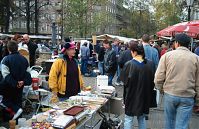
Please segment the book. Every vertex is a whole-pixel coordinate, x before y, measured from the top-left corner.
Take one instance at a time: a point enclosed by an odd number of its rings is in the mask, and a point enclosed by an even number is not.
[[[61,115],[57,118],[56,119],[53,123],[53,125],[52,123],[53,127],[60,128],[65,128],[70,122],[74,120],[74,117],[72,116],[65,115]]]

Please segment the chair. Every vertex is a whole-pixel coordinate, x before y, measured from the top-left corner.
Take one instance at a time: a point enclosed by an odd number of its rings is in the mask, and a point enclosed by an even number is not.
[[[27,101],[28,102],[32,105],[32,101],[27,97],[29,96],[31,92],[36,95],[36,91],[35,93],[34,90],[32,88],[32,84],[28,86],[24,86],[23,92],[24,94],[24,99],[26,100],[24,100],[22,105],[25,106]],[[38,78],[39,74],[40,75],[43,70],[44,69],[40,66],[39,66],[35,65],[37,66],[32,66],[30,69],[30,73],[32,78]]]
[[[38,78],[41,73],[43,70],[44,69],[40,66],[37,65],[33,66],[30,68],[30,73],[32,78]]]

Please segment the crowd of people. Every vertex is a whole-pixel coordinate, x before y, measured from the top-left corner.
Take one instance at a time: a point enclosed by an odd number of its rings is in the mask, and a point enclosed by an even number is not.
[[[168,45],[168,42],[163,42],[161,47],[155,43],[151,39],[149,35],[145,34],[141,37],[141,41],[131,41],[127,44],[126,48],[123,48],[123,44],[120,44],[116,38],[112,43],[107,40],[103,40],[103,45],[100,46],[99,51],[99,62],[98,66],[101,74],[108,75],[108,84],[113,86],[112,80],[116,73],[116,81],[114,85],[123,85],[124,89],[123,98],[124,96],[125,113],[124,128],[129,129],[133,127],[133,118],[136,116],[138,120],[139,129],[146,129],[146,118],[149,113],[149,109],[153,107],[157,107],[156,95],[159,95],[159,92],[164,95],[164,109],[165,129],[187,129],[189,121],[193,110],[198,113],[199,109],[199,58],[197,54],[198,46],[195,50],[195,54],[189,50],[191,38],[185,34],[177,34],[173,40]],[[158,89],[157,91],[153,89]]]
[[[108,86],[123,86],[124,88],[123,96],[125,108],[124,128],[129,129],[133,127],[133,120],[136,116],[138,120],[139,129],[147,129],[146,119],[149,113],[150,108],[157,107],[156,95],[159,95],[159,92],[164,95],[164,109],[165,129],[186,129],[188,125],[193,109],[197,112],[199,109],[199,63],[198,48],[195,49],[195,54],[188,49],[191,41],[190,37],[185,34],[177,34],[171,42],[162,42],[161,48],[148,34],[144,34],[138,42],[133,40],[125,44],[116,38],[112,41],[106,39],[99,43],[95,50],[98,56],[98,67],[100,75],[108,75]],[[2,77],[0,85],[0,95],[3,95],[3,107],[6,107],[5,115],[9,114],[8,119],[17,119],[23,111],[22,102],[22,93],[24,85],[30,85],[32,82],[30,74],[30,67],[35,65],[36,57],[36,51],[39,47],[39,45],[32,42],[27,34],[22,36],[17,34],[11,39],[2,35],[0,42],[0,50],[1,72]],[[87,65],[90,58],[93,54],[93,47],[86,42],[81,46],[70,39],[66,37],[65,43],[60,46],[61,52],[58,58],[53,63],[49,75],[49,87],[53,95],[50,102],[64,101],[71,96],[77,95],[82,90],[84,90],[83,80],[82,76],[88,73]],[[25,57],[18,52],[19,48],[26,48],[29,53],[29,58]],[[116,77],[116,81],[113,83],[114,76]],[[42,45],[49,47],[47,43]]]

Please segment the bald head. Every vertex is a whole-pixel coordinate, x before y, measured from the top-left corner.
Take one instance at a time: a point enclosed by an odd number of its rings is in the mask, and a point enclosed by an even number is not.
[[[27,43],[25,44],[29,43],[29,41],[30,39],[28,34],[24,34],[23,37],[24,43]]]

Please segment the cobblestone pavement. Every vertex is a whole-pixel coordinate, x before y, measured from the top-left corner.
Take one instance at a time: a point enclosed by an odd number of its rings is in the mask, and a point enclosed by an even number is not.
[[[161,105],[157,108],[153,109],[150,110],[149,119],[148,121],[147,119],[147,129],[164,129],[164,125],[163,112],[163,105]],[[189,128],[187,129],[199,129],[199,115],[193,114],[191,119],[190,121]],[[94,77],[84,77],[85,86],[95,86],[96,84],[96,78]],[[115,86],[117,93],[117,97],[123,98],[122,97],[123,91],[123,87],[121,86]],[[33,113],[31,113],[27,115],[24,115],[22,116],[28,119],[31,118],[31,117]],[[137,122],[136,118],[135,121],[134,129],[138,129]],[[7,126],[7,123],[2,123],[0,120],[0,126]],[[123,120],[124,116],[124,112],[119,118]],[[101,119],[101,117],[97,116],[96,119]],[[122,129],[123,128],[123,124],[120,128]],[[113,81],[113,82],[115,81],[115,77]]]
[[[149,116],[149,120],[147,120],[147,128],[150,129],[164,129],[164,125],[163,110],[163,106],[162,104],[158,106],[158,108],[151,109],[150,112]],[[187,129],[199,129],[199,114],[193,114],[191,119],[190,121],[189,128]],[[87,77],[85,79],[84,77],[85,85],[95,86],[94,85],[96,84],[96,80],[95,78]],[[118,96],[118,97],[122,97],[123,95],[123,87],[121,86],[115,86]],[[137,129],[138,129],[138,126],[137,121],[135,118],[135,123],[134,128]],[[123,119],[124,117],[124,113],[120,118]],[[113,82],[115,82],[115,78],[114,77]]]

